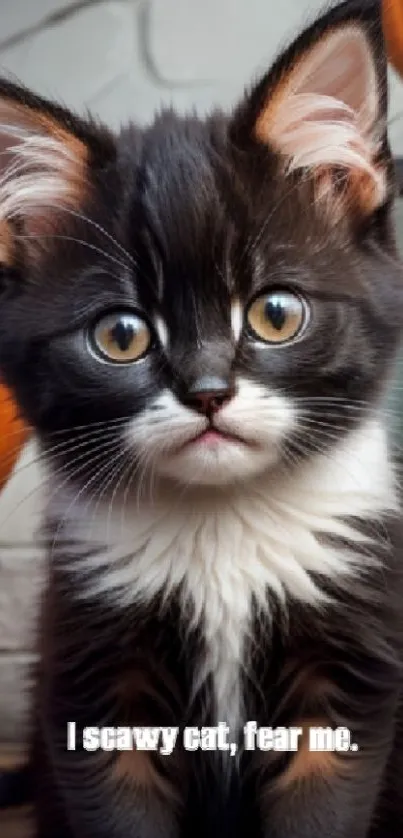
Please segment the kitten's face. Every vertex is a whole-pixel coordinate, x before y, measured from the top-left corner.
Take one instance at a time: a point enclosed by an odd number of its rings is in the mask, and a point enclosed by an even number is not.
[[[54,109],[36,125],[38,101],[29,102],[19,134],[31,120],[40,138],[23,140],[21,154],[28,168],[29,183],[12,173],[10,192],[0,193],[0,207],[6,205],[15,239],[3,235],[5,270],[0,342],[3,373],[48,450],[82,486],[104,481],[104,492],[115,491],[116,482],[162,476],[182,484],[219,485],[244,481],[264,471],[297,467],[301,459],[330,449],[375,406],[395,353],[403,320],[403,286],[389,223],[391,189],[387,146],[381,140],[383,59],[371,41],[374,21],[361,18],[337,28],[329,17],[298,41],[232,118],[181,119],[167,113],[145,132],[127,128],[117,140]],[[21,95],[5,86],[2,122],[9,116],[15,97],[20,97],[13,119],[21,117]],[[338,52],[352,78],[340,76],[336,91],[333,72]],[[42,132],[62,119],[64,128],[44,143]],[[37,178],[39,166],[50,169],[43,181]]]
[[[163,475],[183,483],[224,484],[242,480],[283,464],[288,468],[316,450],[328,450],[347,429],[362,418],[385,372],[400,319],[390,260],[369,238],[354,248],[341,228],[334,234],[309,203],[310,193],[296,191],[260,171],[261,183],[251,182],[254,173],[243,168],[241,156],[229,147],[227,128],[223,123],[180,122],[167,117],[144,137],[136,187],[124,206],[119,190],[114,197],[113,215],[123,214],[114,229],[105,211],[91,217],[120,242],[119,246],[88,223],[79,221],[72,237],[86,244],[68,241],[39,283],[28,290],[20,313],[41,336],[26,353],[34,359],[22,385],[25,396],[29,378],[36,382],[29,406],[50,447],[56,440],[46,433],[78,426],[78,477],[88,479],[91,459],[107,477],[118,464],[137,467],[139,477]],[[84,448],[83,424],[95,429]],[[120,157],[126,144],[134,145],[135,136],[123,136]],[[72,450],[67,448],[66,460],[72,465]],[[385,270],[391,280],[385,288]]]
[[[261,173],[261,183],[250,183],[254,173],[243,170],[240,157],[230,148],[225,125],[179,122],[166,117],[145,138],[136,207],[128,217],[124,244],[137,264],[130,266],[124,283],[118,266],[112,269],[116,279],[111,300],[88,342],[83,341],[75,363],[88,369],[88,386],[111,387],[111,400],[132,419],[122,429],[121,441],[143,470],[191,484],[222,484],[243,480],[281,464],[290,469],[305,455],[331,447],[364,413],[378,387],[393,340],[383,311],[378,310],[380,295],[387,297],[377,278],[386,268],[384,257],[362,251],[357,264],[357,252],[340,229],[334,237],[310,204],[310,193],[299,193]],[[103,402],[99,402],[99,419],[103,419]]]

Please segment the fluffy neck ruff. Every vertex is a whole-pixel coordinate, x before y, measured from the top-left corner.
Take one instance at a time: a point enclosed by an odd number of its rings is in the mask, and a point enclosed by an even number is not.
[[[214,683],[217,719],[237,724],[242,708],[240,676],[244,663],[244,646],[250,630],[253,600],[266,611],[270,590],[284,603],[287,595],[311,606],[326,607],[326,596],[312,576],[317,574],[333,583],[354,583],[373,562],[370,540],[360,551],[367,537],[351,524],[354,519],[374,523],[397,511],[398,505],[393,470],[389,461],[385,431],[379,422],[373,420],[346,437],[330,455],[321,455],[303,465],[292,477],[264,476],[240,488],[172,493],[158,487],[153,498],[135,503],[126,509],[87,505],[64,496],[61,509],[59,495],[53,496],[51,513],[63,521],[63,535],[74,534],[83,544],[82,557],[67,553],[68,566],[80,574],[85,573],[89,583],[74,586],[79,596],[104,597],[120,609],[139,603],[148,604],[157,594],[167,598],[179,593],[184,612],[193,614],[192,625],[202,629],[207,655],[197,675],[195,691],[210,674]],[[324,534],[332,538],[332,547],[322,539]],[[99,549],[88,549],[95,544]]]

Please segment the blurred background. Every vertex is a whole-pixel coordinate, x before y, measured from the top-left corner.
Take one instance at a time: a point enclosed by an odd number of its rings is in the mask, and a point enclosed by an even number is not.
[[[324,3],[317,0],[0,0],[0,73],[13,77],[47,96],[54,98],[81,112],[89,109],[115,128],[130,118],[145,123],[163,103],[184,111],[195,107],[201,114],[214,105],[231,105],[249,81],[268,66],[281,46],[317,13]],[[0,743],[21,741],[26,708],[29,665],[32,661],[33,618],[41,579],[41,550],[32,548],[33,535],[41,506],[41,479],[33,448],[27,446],[11,480],[0,494],[0,541],[7,544],[0,549]],[[394,153],[403,155],[403,83],[390,71],[390,132]],[[399,385],[394,390],[393,403],[398,403]],[[399,224],[403,236],[403,216]],[[396,431],[403,434],[403,424]]]

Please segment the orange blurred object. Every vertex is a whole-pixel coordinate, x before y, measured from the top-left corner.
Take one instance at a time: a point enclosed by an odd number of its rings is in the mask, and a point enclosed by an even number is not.
[[[383,0],[382,8],[383,14],[383,25],[387,51],[389,61],[398,73],[403,77],[403,0]]]
[[[9,477],[28,435],[28,430],[24,423],[19,419],[17,409],[10,393],[6,387],[0,385],[0,489],[4,486]]]

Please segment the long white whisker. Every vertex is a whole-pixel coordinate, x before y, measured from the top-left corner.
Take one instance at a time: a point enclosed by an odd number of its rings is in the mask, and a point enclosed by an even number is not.
[[[77,238],[73,236],[69,236],[60,234],[48,234],[40,235],[20,234],[15,237],[20,240],[33,239],[37,240],[40,239],[50,239],[74,242],[83,246],[99,254],[104,256],[108,259],[126,270],[127,270],[127,265],[123,262],[111,254],[99,247],[93,244]]]
[[[138,456],[131,465],[131,473],[129,477],[128,483],[124,491],[122,504],[121,519],[121,532],[122,534],[126,521],[125,516],[127,508],[129,498],[132,487],[137,474],[139,470],[141,461]]]
[[[113,506],[119,491],[128,475],[133,476],[133,468],[135,473],[138,458],[137,458],[130,452],[125,451],[125,454],[128,455],[128,464],[122,468],[120,475],[116,482],[108,504],[108,511],[106,523],[106,528],[107,538],[109,541],[109,536]],[[122,520],[121,523],[121,536],[122,538],[123,532]],[[124,498],[123,503],[124,505]]]
[[[75,475],[80,473],[81,470],[85,469],[88,459],[90,459],[88,451],[83,451],[75,460],[74,465],[81,463],[80,467],[71,471],[66,467],[57,468],[52,470],[53,475],[61,474],[65,475],[65,479],[62,484],[56,487],[54,493],[68,483]],[[21,509],[22,505],[35,495],[39,491],[49,484],[47,475],[43,480],[39,481],[31,491],[21,499],[18,503],[0,523],[0,528],[7,524],[12,516]],[[98,444],[96,454],[98,460],[104,456],[105,451],[116,449],[116,438],[109,438]],[[87,446],[90,447],[90,440]]]
[[[110,461],[106,461],[99,471],[96,464],[102,459],[108,449],[104,450],[91,460],[91,465],[96,466],[89,477],[84,484],[74,496],[73,499],[65,510],[63,515],[58,524],[53,540],[51,552],[53,556],[56,547],[59,534],[62,529],[71,509],[82,496],[87,493],[89,488],[97,478],[101,477],[111,466]],[[74,470],[63,483],[58,487],[57,491],[60,491],[63,485],[77,475],[77,470]]]
[[[108,428],[108,423],[105,423],[106,427],[96,429],[94,432],[89,424],[87,433],[79,435],[73,439],[66,440],[48,448],[15,468],[13,471],[13,477],[18,476],[27,469],[47,461],[52,458],[52,455],[63,454],[67,454],[70,450],[74,452],[81,449],[86,445],[90,445],[92,440],[96,440],[100,437],[116,435],[116,428]],[[7,462],[7,458],[3,458],[3,463]]]
[[[138,267],[138,263],[122,244],[101,225],[83,214],[66,207],[62,207],[63,211],[83,221],[95,229],[107,238],[129,261],[134,267]]]
[[[111,469],[111,473],[107,477],[103,483],[99,488],[98,498],[97,498],[95,503],[92,503],[91,515],[88,522],[90,531],[91,522],[95,520],[99,510],[100,505],[109,488],[114,482],[117,476],[125,473],[127,467],[125,460],[127,453],[124,449],[119,454],[116,461]],[[110,501],[109,499],[108,508],[108,516],[107,521],[109,520],[110,510]],[[91,501],[94,501],[96,497],[95,493]]]

